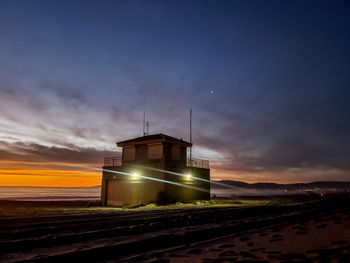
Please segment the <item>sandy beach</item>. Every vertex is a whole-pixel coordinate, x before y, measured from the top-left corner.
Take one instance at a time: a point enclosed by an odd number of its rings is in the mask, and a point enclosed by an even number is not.
[[[105,208],[89,201],[60,201],[52,202],[0,201],[0,216],[0,262],[62,262],[66,260],[85,260],[89,262],[345,262],[349,261],[350,219],[348,195],[321,197],[268,197],[258,199],[224,200],[174,205],[159,207],[153,205],[135,208]]]
[[[337,213],[316,218],[312,218],[299,220],[291,224],[284,223],[256,230],[238,234],[231,237],[215,239],[209,242],[204,242],[174,251],[164,253],[163,257],[174,263],[187,262],[249,262],[349,262],[350,258],[350,212],[345,213]]]

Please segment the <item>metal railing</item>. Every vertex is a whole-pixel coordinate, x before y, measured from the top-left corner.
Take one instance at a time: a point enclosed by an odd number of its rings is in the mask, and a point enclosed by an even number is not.
[[[186,165],[186,166],[190,167],[203,168],[209,169],[209,160],[194,158],[187,158]],[[105,157],[104,160],[104,166],[122,166],[122,157]]]
[[[122,166],[122,157],[105,157],[104,160],[104,166]]]
[[[203,168],[209,169],[209,160],[200,159],[196,158],[187,158],[187,161],[186,166],[190,167]]]

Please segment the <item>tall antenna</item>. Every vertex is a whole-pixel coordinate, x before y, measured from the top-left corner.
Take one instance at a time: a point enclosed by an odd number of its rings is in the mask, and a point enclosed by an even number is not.
[[[146,124],[147,128],[146,131],[146,135],[149,135],[149,123],[147,120]]]
[[[145,130],[145,125],[146,111],[146,102],[144,99],[144,104],[143,119],[143,136],[145,136],[146,135]]]
[[[190,143],[192,143],[192,110],[190,107]],[[192,160],[192,145],[190,148],[190,160]]]

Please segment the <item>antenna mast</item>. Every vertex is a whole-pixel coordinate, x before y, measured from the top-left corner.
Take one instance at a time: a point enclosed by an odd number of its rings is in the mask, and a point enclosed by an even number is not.
[[[190,107],[190,143],[192,143],[192,110]],[[190,160],[192,160],[192,145],[190,148]]]
[[[146,130],[146,135],[149,135],[149,123],[147,120],[146,125],[147,129]]]
[[[146,115],[145,110],[146,102],[144,99],[144,104],[143,119],[143,136],[145,136],[146,135],[145,130],[145,121]]]

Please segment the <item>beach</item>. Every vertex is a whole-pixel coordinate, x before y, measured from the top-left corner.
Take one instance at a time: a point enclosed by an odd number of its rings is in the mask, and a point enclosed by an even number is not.
[[[268,197],[213,201],[183,204],[179,203],[162,207],[152,205],[134,208],[119,208],[101,207],[90,201],[0,201],[0,211],[8,211],[1,214],[0,221],[1,226],[0,235],[0,262],[62,262],[66,260],[85,260],[89,262],[345,262],[349,260],[350,220],[348,195],[332,195],[320,197],[312,196]]]
[[[215,262],[314,262],[349,262],[350,258],[350,213],[345,213],[340,212],[328,215],[317,218],[307,218],[288,224],[284,223],[238,234],[231,237],[216,239],[212,241],[197,244],[174,251],[164,253],[163,258],[169,258],[169,262],[177,263],[184,262],[204,262],[208,263]]]

